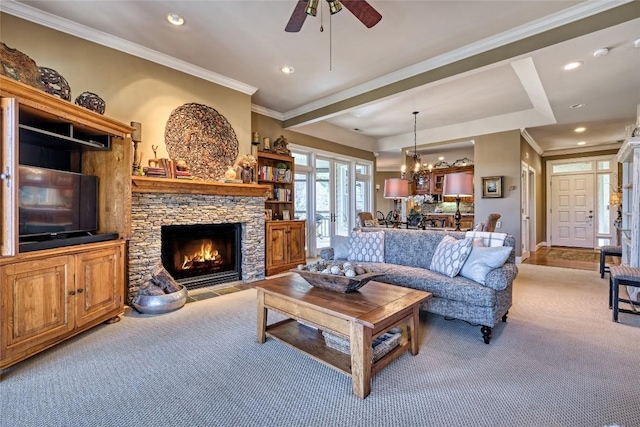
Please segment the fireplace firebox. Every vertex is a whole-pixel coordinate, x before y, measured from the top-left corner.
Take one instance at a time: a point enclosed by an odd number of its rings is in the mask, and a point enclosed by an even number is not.
[[[225,224],[187,225],[161,226],[161,257],[163,265],[174,278],[188,289],[197,288],[241,280],[242,275],[241,268],[241,224],[237,223]]]

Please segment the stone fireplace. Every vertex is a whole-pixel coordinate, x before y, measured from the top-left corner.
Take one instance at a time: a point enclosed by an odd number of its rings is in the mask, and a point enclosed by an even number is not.
[[[186,261],[199,269],[203,267],[201,260],[205,258],[217,258],[206,264],[212,269],[204,276],[212,282],[185,284],[187,288],[237,281],[249,282],[263,279],[265,275],[264,210],[264,193],[269,186],[251,184],[245,185],[202,182],[174,182],[178,180],[134,177],[132,185],[131,238],[129,243],[128,284],[128,302],[135,295],[139,287],[150,279],[154,266],[163,261],[163,230],[184,231],[196,231],[196,240],[202,240],[193,244],[200,252],[200,246],[204,245],[203,251],[218,251],[217,256],[197,254]],[[214,249],[207,247],[201,226],[214,228],[213,238],[221,236],[220,228],[223,224],[232,230],[233,238],[239,240],[239,247],[231,250],[227,243],[216,242],[222,246]],[[183,271],[177,275],[191,276]],[[189,277],[174,277],[180,281]],[[226,252],[224,261],[221,252]]]
[[[226,223],[224,224],[178,225],[161,226],[161,259],[164,266],[174,279],[189,289],[241,280],[241,223]]]

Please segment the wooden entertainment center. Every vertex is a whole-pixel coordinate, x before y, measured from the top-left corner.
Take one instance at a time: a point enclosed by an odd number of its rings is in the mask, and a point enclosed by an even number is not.
[[[0,110],[2,118],[0,128],[2,137],[0,195],[2,214],[0,218],[0,371],[68,338],[105,321],[117,321],[124,308],[125,241],[130,237],[131,188],[131,127],[6,77],[0,76]],[[98,176],[98,226],[96,231],[67,241],[63,246],[26,252],[19,242],[19,198],[18,165],[22,162],[21,149],[32,157],[38,154],[43,158],[60,157],[68,166],[67,171]]]

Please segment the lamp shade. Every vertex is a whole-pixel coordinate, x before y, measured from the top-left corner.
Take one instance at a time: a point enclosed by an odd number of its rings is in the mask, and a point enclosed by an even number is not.
[[[622,193],[620,192],[612,192],[610,198],[609,204],[613,206],[620,205],[622,205]]]
[[[408,181],[404,179],[397,178],[385,179],[384,194],[384,198],[395,199],[406,198],[409,194]]]
[[[472,196],[474,195],[473,184],[473,175],[465,173],[454,173],[445,175],[444,182],[443,195],[448,196],[463,197]]]

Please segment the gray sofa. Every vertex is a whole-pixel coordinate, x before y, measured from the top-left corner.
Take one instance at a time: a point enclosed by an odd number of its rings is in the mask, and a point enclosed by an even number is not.
[[[519,271],[515,263],[515,250],[511,251],[505,263],[500,267],[489,271],[484,285],[459,275],[452,278],[430,270],[431,262],[436,248],[446,234],[458,239],[465,238],[465,232],[453,232],[422,230],[363,228],[363,232],[384,231],[384,263],[357,262],[366,268],[384,274],[374,279],[380,282],[432,292],[433,297],[421,305],[422,310],[465,321],[475,326],[480,325],[483,338],[486,345],[490,341],[492,329],[500,321],[506,322],[508,311],[512,304],[512,285]],[[345,248],[336,248],[323,249],[320,256],[326,260],[333,259],[346,259]],[[515,242],[513,236],[507,235],[502,245],[514,248]]]

